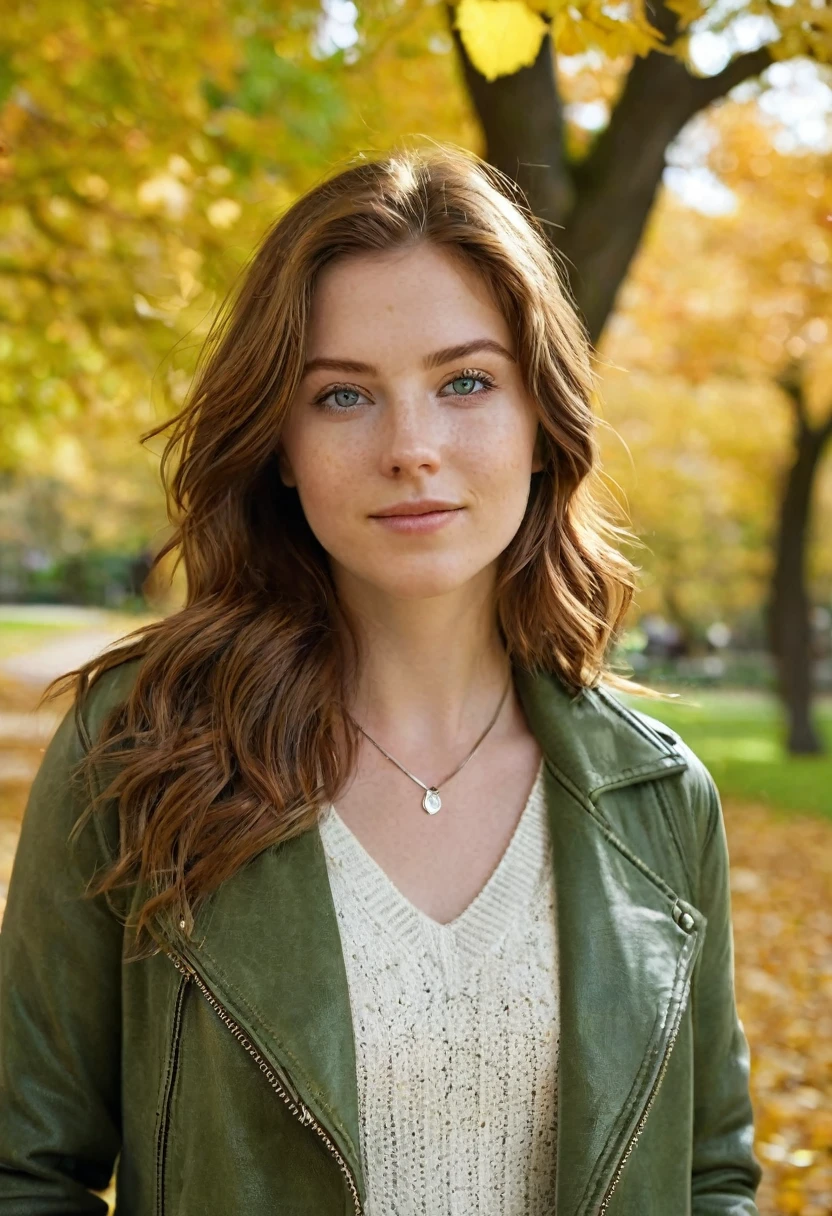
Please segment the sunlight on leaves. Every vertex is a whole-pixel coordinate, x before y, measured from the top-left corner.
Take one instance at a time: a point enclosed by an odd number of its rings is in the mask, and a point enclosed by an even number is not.
[[[534,62],[547,29],[546,23],[521,0],[462,0],[456,11],[455,25],[459,31],[467,53],[475,67],[490,81],[528,66]]]

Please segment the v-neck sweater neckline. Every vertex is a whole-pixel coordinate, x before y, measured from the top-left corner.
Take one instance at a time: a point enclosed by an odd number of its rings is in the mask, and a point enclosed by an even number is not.
[[[348,873],[352,898],[359,901],[380,932],[415,950],[429,945],[438,956],[454,955],[457,970],[466,971],[486,954],[498,951],[506,935],[517,922],[518,913],[532,904],[551,869],[543,779],[544,763],[542,758],[532,787],[508,843],[484,885],[459,915],[446,924],[433,919],[406,897],[342,819],[332,802],[321,814],[320,829],[330,872]]]
[[[322,816],[321,832],[347,972],[354,1034],[361,1159],[367,1185],[367,1216],[423,1216],[440,1211],[448,1216],[545,1216],[554,1203],[559,1037],[556,921],[551,847],[542,764],[504,852],[475,898],[447,925],[434,920],[406,898],[330,805]]]

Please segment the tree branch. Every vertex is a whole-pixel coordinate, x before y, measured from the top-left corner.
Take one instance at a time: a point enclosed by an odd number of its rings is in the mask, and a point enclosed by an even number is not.
[[[690,77],[693,81],[692,100],[695,112],[706,107],[724,96],[738,85],[749,79],[759,75],[775,61],[768,46],[764,46],[756,50],[739,55],[728,63],[722,71],[710,77]]]
[[[763,48],[739,56],[713,77],[698,77],[668,51],[651,51],[647,56],[635,59],[606,129],[574,174],[576,191],[572,210],[566,221],[561,250],[574,269],[572,288],[593,340],[598,341],[615,303],[616,296],[638,249],[662,180],[668,147],[692,116],[742,82],[762,72],[772,61],[770,50]],[[651,6],[650,21],[662,34],[668,47],[680,37],[679,18],[660,0]]]

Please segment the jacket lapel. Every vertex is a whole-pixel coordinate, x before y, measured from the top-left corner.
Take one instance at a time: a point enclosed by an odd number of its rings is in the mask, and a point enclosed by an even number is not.
[[[354,1044],[347,976],[320,833],[316,829],[262,851],[218,888],[196,917],[193,940],[172,940],[173,949],[196,969],[202,978],[267,1059],[280,1067],[317,1120],[328,1130],[350,1167],[363,1202],[364,1188],[359,1156],[359,1123]]]
[[[556,1216],[589,1216],[597,1210],[646,1104],[674,1026],[686,1002],[689,977],[701,940],[704,917],[688,903],[682,904],[656,875],[617,840],[594,804],[602,791],[685,768],[687,762],[668,737],[655,733],[605,692],[588,690],[573,698],[555,677],[518,670],[514,674],[524,710],[546,758],[546,788],[556,892],[560,1005]],[[173,950],[190,963],[267,1059],[279,1066],[340,1149],[365,1200],[365,1186],[359,1155],[359,1119],[353,1032],[347,978],[320,834],[312,831],[263,851],[217,889],[198,915],[192,940],[172,939]],[[695,919],[692,933],[677,923],[683,909]]]
[[[516,682],[526,715],[546,757],[546,788],[556,893],[560,1036],[559,1046],[556,1216],[593,1216],[598,1212],[645,1108],[687,998],[690,975],[702,942],[700,912],[674,895],[663,881],[616,837],[595,804],[602,792],[684,769],[687,762],[668,737],[653,731],[605,691],[585,690],[573,698],[555,678],[518,672]],[[695,921],[691,932],[680,928],[679,921],[686,910]]]

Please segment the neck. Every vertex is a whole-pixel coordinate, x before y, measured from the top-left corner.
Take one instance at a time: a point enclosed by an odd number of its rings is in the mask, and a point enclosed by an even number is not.
[[[497,628],[492,586],[467,587],[445,595],[416,599],[392,599],[361,587],[339,586],[339,597],[359,637],[360,660],[354,676],[354,692],[350,713],[372,737],[392,751],[398,746],[411,754],[419,748],[437,754],[458,752],[460,745],[475,738],[486,726],[497,707],[509,675],[508,660]]]

